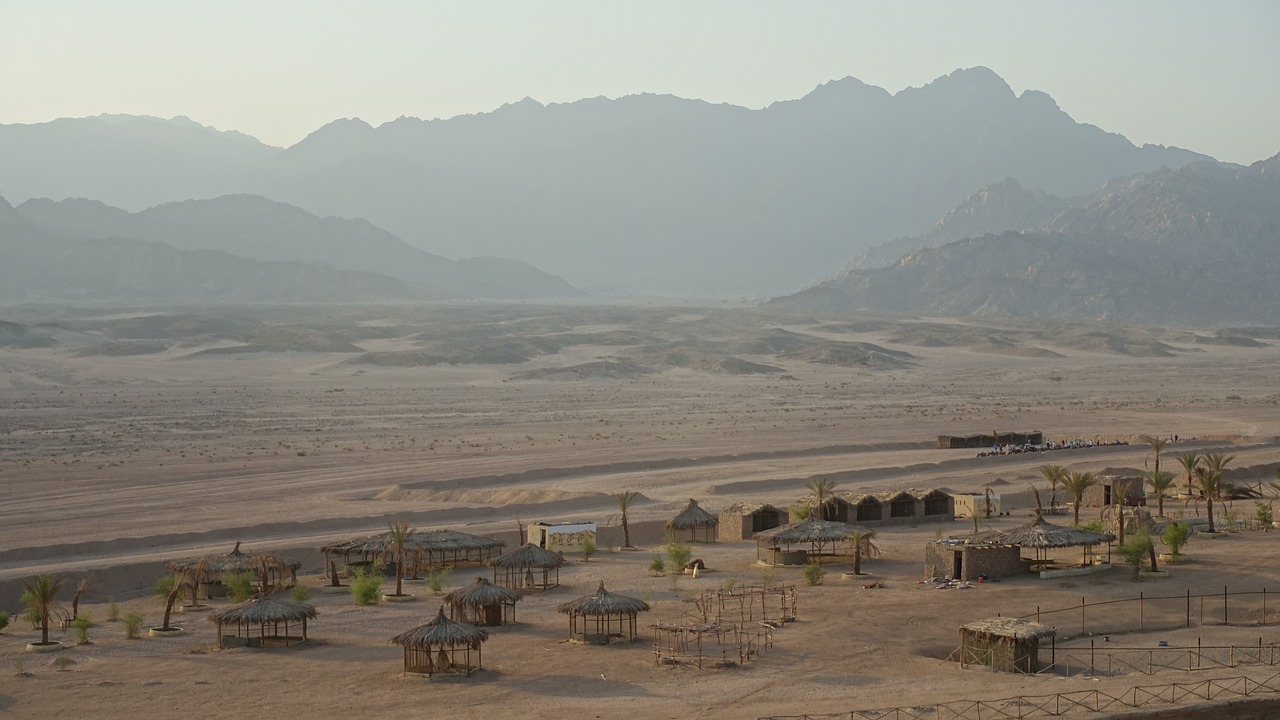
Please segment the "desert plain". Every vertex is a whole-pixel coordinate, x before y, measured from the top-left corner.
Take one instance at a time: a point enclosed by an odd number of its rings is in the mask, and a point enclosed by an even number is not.
[[[1280,332],[1267,328],[1216,329],[858,316],[804,318],[739,307],[458,303],[375,307],[132,309],[21,307],[0,315],[46,339],[0,346],[0,608],[15,616],[0,636],[0,716],[91,718],[284,716],[748,718],[827,713],[1095,689],[1113,691],[1222,676],[1275,676],[1270,665],[1104,677],[999,674],[946,661],[965,622],[1107,599],[1280,587],[1280,531],[1243,530],[1212,541],[1193,539],[1167,578],[1135,583],[1121,566],[1085,579],[1012,578],[954,591],[922,581],[925,543],[973,530],[968,520],[877,528],[881,557],[864,562],[865,577],[846,577],[850,564],[832,563],[821,585],[807,586],[801,569],[760,567],[752,541],[695,545],[709,572],[672,578],[648,571],[664,540],[663,524],[693,498],[713,514],[737,502],[795,505],[815,478],[831,479],[841,491],[936,488],[1001,494],[1010,515],[982,521],[984,531],[1027,523],[1043,463],[1099,473],[1139,473],[1153,462],[1143,435],[1178,439],[1165,447],[1161,467],[1178,472],[1174,456],[1189,451],[1230,453],[1227,480],[1253,485],[1275,481],[1280,456]],[[463,681],[405,678],[393,636],[436,615],[441,599],[423,584],[410,584],[415,601],[358,607],[350,595],[321,593],[322,544],[385,531],[391,521],[493,536],[515,547],[517,521],[595,521],[604,539],[617,536],[616,491],[641,492],[628,514],[638,553],[603,547],[588,561],[570,556],[557,588],[527,595],[516,607],[517,624],[492,629],[483,649],[485,670]],[[288,649],[217,649],[208,611],[178,614],[178,637],[129,639],[106,615],[110,600],[158,625],[162,609],[149,590],[168,560],[225,552],[235,543],[298,559],[318,613],[306,644]],[[701,591],[766,581],[796,585],[798,620],[773,631],[773,647],[738,668],[708,669],[657,664],[647,625],[678,620]],[[72,630],[52,630],[67,648],[48,655],[24,651],[40,634],[19,617],[22,581],[50,572],[90,585],[80,610],[95,619],[88,644],[77,644]],[[649,603],[639,642],[601,647],[570,644],[559,604],[595,591],[598,584]],[[993,457],[936,448],[936,435],[1036,429],[1053,439],[1088,438],[1129,444]],[[1108,643],[1273,644],[1278,633],[1243,612],[1239,623],[1131,632],[1131,618],[1117,619]],[[1276,711],[1255,703],[1199,707],[1190,701],[1157,709],[1162,717],[1267,717]],[[490,571],[463,564],[451,573],[452,588]],[[1202,515],[1204,506],[1167,499],[1168,514]],[[1065,648],[1080,629],[1065,621],[1058,631]],[[1253,501],[1235,501],[1231,512],[1251,518]],[[1096,717],[1140,712],[1120,707]]]

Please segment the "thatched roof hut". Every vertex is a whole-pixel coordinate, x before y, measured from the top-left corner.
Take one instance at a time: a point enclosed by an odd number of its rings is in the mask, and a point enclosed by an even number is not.
[[[433,620],[393,637],[390,642],[404,646],[404,674],[433,676],[439,674],[450,674],[468,676],[482,667],[481,643],[488,639],[488,632],[473,626],[447,618],[442,605],[437,615]],[[472,650],[475,650],[475,663],[472,665]]]
[[[1102,533],[1082,528],[1056,525],[1048,522],[1038,513],[1031,522],[1000,534],[997,541],[1006,544],[1034,548],[1036,553],[1036,563],[1043,564],[1048,563],[1047,553],[1048,549],[1078,546],[1090,547],[1102,543],[1115,541],[1115,536],[1109,533]]]
[[[1034,673],[1039,670],[1038,649],[1040,642],[1045,639],[1053,642],[1056,634],[1053,628],[1027,620],[1009,617],[996,617],[967,624],[960,628],[961,648],[961,665],[972,664],[989,666],[995,671]]]
[[[275,646],[287,646],[307,641],[307,621],[318,616],[315,607],[309,604],[268,595],[258,597],[212,613],[208,618],[217,625],[218,644],[223,647],[238,646],[260,647]],[[226,626],[234,627],[235,633],[229,636],[223,631]],[[290,624],[301,633],[297,635],[290,634]]]
[[[241,550],[241,542],[237,541],[232,550],[225,554],[207,556],[191,559],[167,561],[164,568],[172,573],[182,573],[190,575],[202,573],[201,583],[208,598],[219,592],[222,575],[248,573],[254,574],[255,583],[262,583],[262,574],[265,568],[267,587],[258,589],[265,592],[296,584],[296,575],[302,563],[292,559],[287,559],[268,553],[251,553]]]
[[[811,516],[803,521],[761,532],[756,535],[758,560],[775,564],[798,564],[806,559],[824,555],[852,554],[852,543],[872,532],[866,528],[845,523],[822,520]],[[798,558],[790,551],[793,545],[809,545],[809,551],[801,553],[805,558]],[[769,551],[762,558],[761,549]]]
[[[497,626],[514,621],[514,606],[522,597],[521,592],[492,583],[484,577],[476,577],[473,582],[445,595],[444,599],[450,608],[450,617],[481,626]]]
[[[565,559],[561,553],[550,551],[531,543],[492,559],[488,563],[494,570],[493,582],[510,588],[525,590],[539,589],[543,590],[559,585],[559,568],[564,565]],[[540,575],[541,583],[537,582]]]
[[[665,524],[664,528],[674,535],[681,532],[688,532],[690,542],[715,542],[715,531],[719,521],[715,516],[702,509],[694,499],[690,499],[685,508]],[[701,530],[701,540],[698,539]]]
[[[560,605],[557,611],[569,615],[569,640],[592,644],[607,644],[615,639],[631,641],[636,638],[636,626],[638,613],[650,611],[650,606],[642,600],[608,592],[601,581],[596,593]],[[583,621],[579,629],[579,617]]]

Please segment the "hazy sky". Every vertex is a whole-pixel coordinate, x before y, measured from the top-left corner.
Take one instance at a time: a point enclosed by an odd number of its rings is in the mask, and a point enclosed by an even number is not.
[[[333,118],[357,116],[375,125],[402,115],[431,118],[486,111],[528,95],[545,103],[650,91],[754,107],[798,97],[829,80],[850,75],[893,92],[926,83],[959,67],[989,66],[1019,92],[1028,88],[1046,91],[1074,118],[1125,135],[1134,142],[1179,145],[1233,162],[1248,163],[1280,153],[1280,3],[1273,0],[1004,2],[762,2],[754,0],[608,2],[592,1],[327,2],[323,0],[250,2],[0,0],[0,123],[26,123],[111,112],[169,117],[180,114],[220,129],[238,129],[273,145],[290,145]]]

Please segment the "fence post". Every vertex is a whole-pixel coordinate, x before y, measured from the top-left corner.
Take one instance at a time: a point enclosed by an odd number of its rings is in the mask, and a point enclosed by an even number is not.
[[[1189,587],[1186,592],[1186,627],[1189,628],[1190,626],[1191,602],[1191,596]]]
[[[1144,592],[1140,592],[1139,599],[1139,613],[1140,617],[1139,619],[1140,631],[1145,631],[1145,607]]]
[[[1264,586],[1262,589],[1262,615],[1261,624],[1265,626],[1266,624],[1266,589]]]
[[[1228,597],[1227,586],[1224,585],[1223,600],[1224,618],[1223,625],[1229,625],[1228,616]]]
[[[1083,635],[1085,634],[1085,599],[1082,595],[1081,602],[1081,627],[1080,634]]]

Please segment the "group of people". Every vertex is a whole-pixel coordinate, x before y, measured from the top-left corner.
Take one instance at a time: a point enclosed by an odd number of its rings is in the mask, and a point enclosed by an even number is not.
[[[1116,446],[1129,445],[1128,441],[1117,439],[1105,441],[1089,439],[1078,438],[1060,442],[1048,441],[1040,445],[1026,443],[1022,444],[995,445],[991,450],[985,450],[978,453],[976,457],[982,457],[1041,452],[1056,450],[1087,448],[1105,446]]]

